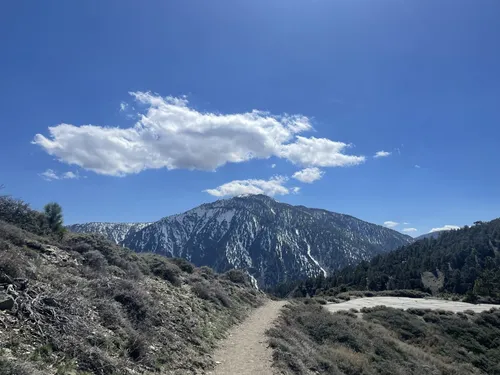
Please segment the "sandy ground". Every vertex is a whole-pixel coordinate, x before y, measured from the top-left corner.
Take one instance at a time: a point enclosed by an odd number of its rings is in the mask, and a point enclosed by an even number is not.
[[[214,371],[209,373],[215,375],[272,375],[273,371],[271,367],[272,363],[272,351],[268,346],[268,340],[265,334],[266,330],[272,326],[273,322],[279,315],[281,308],[285,305],[286,301],[269,301],[263,306],[257,309],[241,324],[231,330],[228,338],[224,340],[219,348],[214,355],[217,365]]]
[[[383,305],[389,307],[401,309],[416,308],[438,310],[444,310],[456,312],[462,312],[466,310],[471,310],[476,312],[480,312],[488,310],[492,308],[500,308],[500,305],[484,304],[472,304],[461,302],[444,300],[430,299],[418,299],[402,297],[367,297],[365,298],[360,298],[336,304],[329,304],[325,306],[329,311],[334,312],[346,310],[353,308],[358,310],[364,307],[371,307]]]

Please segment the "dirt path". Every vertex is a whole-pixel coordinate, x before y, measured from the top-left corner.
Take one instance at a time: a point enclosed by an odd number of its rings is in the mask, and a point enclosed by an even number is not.
[[[453,312],[462,312],[466,310],[471,310],[479,313],[493,308],[500,308],[500,305],[480,304],[472,304],[455,301],[432,299],[417,299],[402,297],[368,297],[364,298],[360,298],[336,304],[329,304],[326,306],[329,311],[334,312],[346,310],[353,308],[358,310],[364,307],[372,307],[380,305],[401,309],[415,308],[436,310],[436,309],[452,311]]]
[[[269,301],[263,306],[254,311],[244,322],[231,330],[227,339],[225,339],[215,354],[216,368],[209,374],[218,375],[272,375],[273,371],[271,367],[272,361],[272,352],[268,345],[265,331],[272,326],[273,322],[279,315],[280,309],[287,303],[283,301]]]

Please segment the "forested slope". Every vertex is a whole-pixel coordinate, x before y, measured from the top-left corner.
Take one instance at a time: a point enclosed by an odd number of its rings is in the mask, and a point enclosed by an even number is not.
[[[295,285],[282,285],[277,289],[279,294],[285,294],[293,290],[298,295],[311,295],[319,293],[334,294],[347,289],[367,290],[378,291],[400,289],[414,289],[432,292],[442,292],[486,296],[496,300],[500,300],[500,218],[489,222],[478,222],[473,226],[454,231],[445,232],[436,239],[430,238],[421,240],[392,252],[376,256],[371,261],[363,262],[357,266],[345,268],[328,278],[313,278]]]

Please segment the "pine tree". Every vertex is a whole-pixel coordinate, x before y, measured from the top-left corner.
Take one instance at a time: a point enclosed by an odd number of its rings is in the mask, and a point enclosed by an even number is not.
[[[64,233],[63,220],[62,207],[58,203],[52,202],[44,205],[44,213],[48,223],[50,229],[54,233],[62,237]]]

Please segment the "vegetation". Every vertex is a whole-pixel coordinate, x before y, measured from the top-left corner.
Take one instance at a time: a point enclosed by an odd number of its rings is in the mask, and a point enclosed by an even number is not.
[[[268,331],[273,349],[275,366],[285,374],[306,374],[413,375],[425,375],[432,374],[441,375],[500,374],[500,309],[473,315],[422,310],[404,311],[381,307],[353,312],[331,313],[310,298],[307,304],[296,302],[286,308],[279,320],[278,326]]]
[[[392,252],[377,256],[368,262],[364,262],[354,267],[348,267],[327,278],[321,277],[291,284],[279,285],[274,292],[281,296],[291,294],[296,296],[317,295],[315,294],[334,295],[351,290],[361,290],[380,291],[401,289],[416,290],[432,293],[449,293],[459,295],[467,295],[469,301],[476,301],[478,296],[489,302],[500,302],[500,218],[489,222],[477,222],[474,226],[455,231],[444,232],[436,239],[429,238],[421,240]]]
[[[62,234],[64,233],[63,220],[62,207],[58,204],[54,202],[50,202],[44,206],[44,212],[48,225],[50,229],[53,233]]]
[[[138,254],[114,244],[97,235],[66,234],[62,237],[53,234],[62,222],[61,212],[55,205],[46,210],[46,215],[32,210],[25,203],[3,196],[0,203],[0,298],[15,300],[13,307],[0,312],[0,375],[68,374],[81,375],[98,374],[102,375],[140,373],[188,374],[210,369],[213,365],[209,354],[231,325],[243,319],[250,309],[261,304],[263,296],[244,281],[236,283],[206,267],[198,269],[185,260],[169,259],[151,254]]]

